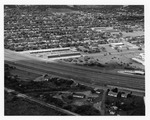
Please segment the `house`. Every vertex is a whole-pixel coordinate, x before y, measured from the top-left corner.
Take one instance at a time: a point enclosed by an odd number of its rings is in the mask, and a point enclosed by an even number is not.
[[[89,102],[93,102],[93,97],[88,97],[87,100]]]
[[[111,109],[116,110],[119,108],[116,106],[112,106]]]
[[[86,97],[85,95],[81,94],[74,93],[71,95],[75,98],[81,98],[82,99]]]
[[[109,91],[108,96],[118,97],[117,96],[118,93],[117,92]]]
[[[95,91],[95,93],[99,94],[103,93],[103,90],[101,89],[94,89]]]
[[[38,82],[43,81],[48,81],[50,77],[48,74],[45,74],[35,79],[34,81]]]
[[[127,98],[127,94],[125,93],[120,95],[122,96],[120,97]]]
[[[115,115],[117,113],[115,111],[109,110],[109,114],[111,115]]]

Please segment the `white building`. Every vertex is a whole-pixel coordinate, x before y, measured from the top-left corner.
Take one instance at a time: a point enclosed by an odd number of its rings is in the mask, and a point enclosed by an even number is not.
[[[142,64],[145,65],[145,53],[140,53],[139,55],[134,58],[132,58],[132,60]]]

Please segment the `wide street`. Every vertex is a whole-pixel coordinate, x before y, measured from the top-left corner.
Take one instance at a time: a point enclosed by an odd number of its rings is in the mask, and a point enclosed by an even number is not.
[[[44,61],[38,60],[35,58],[29,57],[22,54],[19,54],[15,52],[13,52],[9,50],[5,50],[4,55],[5,53],[5,58],[4,56],[5,61],[13,65],[24,68],[25,69],[30,69],[35,72],[40,72],[52,74],[64,77],[70,78],[83,82],[91,84],[100,85],[113,85],[123,87],[132,88],[140,90],[145,90],[145,78],[141,76],[135,76],[123,75],[118,73],[114,74],[115,73],[108,72],[98,69],[89,68],[85,67],[62,63],[50,62],[48,63]]]

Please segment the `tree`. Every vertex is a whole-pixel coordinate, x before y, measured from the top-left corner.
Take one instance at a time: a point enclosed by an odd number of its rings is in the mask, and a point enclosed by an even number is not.
[[[107,92],[107,96],[108,94],[110,90],[111,89],[107,89],[106,94]]]
[[[72,97],[74,96],[70,95],[69,94],[68,99],[72,100],[74,98]]]
[[[78,108],[74,111],[77,113],[83,115],[101,115],[100,111],[94,108],[93,106],[89,105],[84,105],[77,107]]]
[[[117,98],[121,98],[122,93],[120,92],[118,92],[117,97]]]
[[[127,94],[127,98],[131,98],[133,96],[130,94],[131,93]]]
[[[112,88],[112,91],[117,93],[118,92],[118,88],[114,88],[113,90]]]
[[[79,61],[75,59],[72,61],[76,63]]]
[[[114,47],[115,50],[119,50],[118,49],[117,45],[116,47]]]
[[[132,90],[128,95],[127,93],[127,98],[131,98],[132,96]]]
[[[139,46],[138,50],[142,50],[141,46],[140,48]]]
[[[95,93],[97,92],[93,89],[92,88],[91,93]]]

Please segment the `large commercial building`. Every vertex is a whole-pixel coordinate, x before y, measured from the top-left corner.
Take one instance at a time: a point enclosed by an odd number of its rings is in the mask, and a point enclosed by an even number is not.
[[[134,58],[131,59],[134,61],[140,63],[144,65],[145,65],[145,53],[140,53],[139,55]]]

